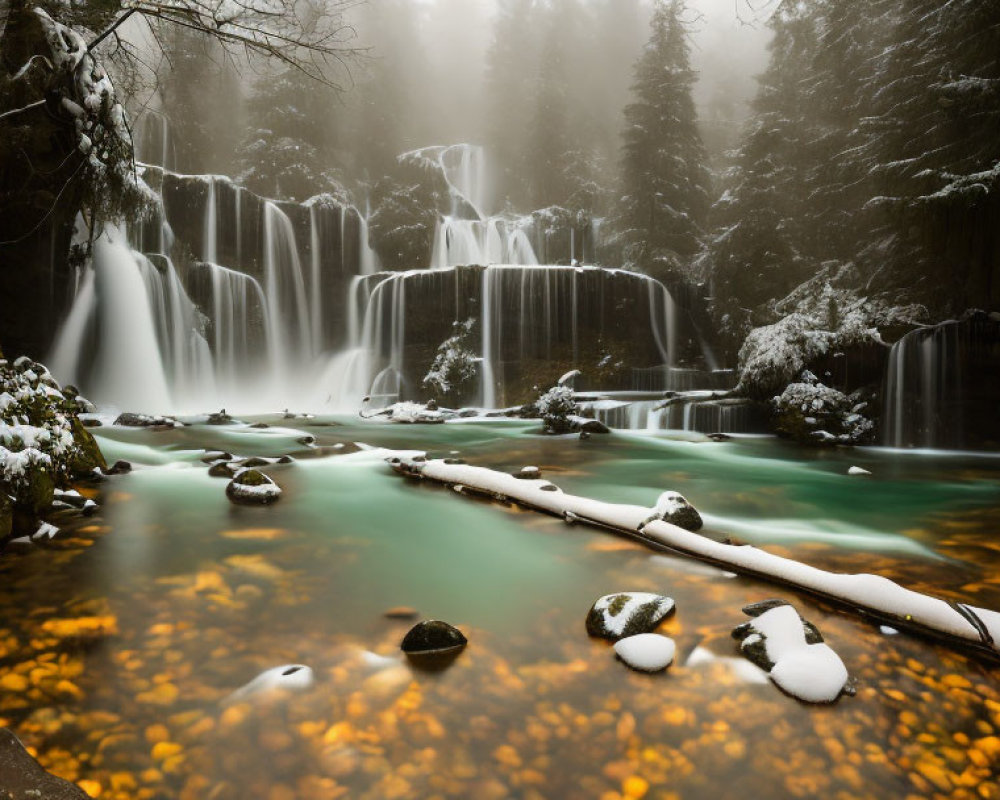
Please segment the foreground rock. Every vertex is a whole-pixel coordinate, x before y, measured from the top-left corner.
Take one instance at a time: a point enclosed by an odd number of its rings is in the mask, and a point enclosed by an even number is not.
[[[0,728],[0,799],[5,800],[88,800],[88,795],[76,786],[45,771],[35,759],[31,756],[13,733],[5,728]]]
[[[255,504],[264,505],[274,503],[280,498],[282,490],[270,477],[255,469],[244,469],[238,473],[227,486],[226,495],[233,502],[243,504]]]
[[[621,639],[614,644],[614,650],[618,657],[630,667],[639,671],[650,672],[664,671],[673,661],[676,650],[674,639],[653,633],[643,633]]]
[[[401,644],[401,648],[406,655],[411,665],[421,670],[432,672],[440,671],[448,667],[466,647],[467,640],[463,633],[450,624],[437,620],[424,620],[409,630]]]
[[[5,498],[0,504],[0,540],[9,535],[19,536],[30,535],[37,529],[41,516],[51,510],[57,488],[68,488],[73,481],[91,477],[96,470],[107,466],[94,438],[78,420],[79,408],[87,402],[75,394],[65,396],[45,366],[22,356],[11,364],[0,356],[0,496]]]
[[[425,620],[416,625],[408,631],[401,644],[401,649],[408,654],[427,654],[451,652],[464,648],[467,643],[467,639],[462,632],[450,624],[437,620]]]
[[[832,703],[847,689],[849,677],[847,670],[839,656],[826,644],[818,630],[810,623],[802,619],[792,606],[780,600],[771,600],[745,607],[743,612],[755,618],[733,629],[733,637],[739,640],[742,653],[752,662],[768,673],[774,683],[787,693],[805,702],[814,703]]]
[[[617,640],[643,633],[651,632],[660,622],[674,610],[675,605],[672,598],[652,593],[636,592],[625,592],[601,597],[594,604],[588,614],[586,621],[586,628],[589,635],[613,640]]]

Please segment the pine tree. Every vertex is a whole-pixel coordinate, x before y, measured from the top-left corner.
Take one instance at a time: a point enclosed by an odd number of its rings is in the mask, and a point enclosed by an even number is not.
[[[706,256],[716,316],[724,333],[737,342],[753,327],[772,321],[767,316],[767,302],[783,297],[810,274],[811,265],[803,255],[802,212],[809,190],[805,180],[809,162],[810,122],[806,116],[809,83],[802,78],[807,75],[816,51],[816,20],[807,4],[784,4],[769,20],[774,33],[769,65],[762,77],[735,165],[725,177],[725,191],[710,211],[713,233],[708,242]]]
[[[565,205],[572,191],[568,182],[572,166],[570,151],[575,143],[570,121],[569,72],[569,44],[575,15],[581,10],[573,0],[557,0],[546,9],[546,34],[544,39],[540,66],[534,89],[534,112],[524,156],[525,175],[531,207],[540,208]]]
[[[635,78],[632,88],[634,100],[625,109],[626,122],[622,163],[623,191],[616,220],[617,242],[621,245],[625,263],[661,277],[683,270],[688,260],[696,253],[708,206],[709,178],[704,147],[698,131],[692,91],[696,76],[690,67],[682,0],[657,0],[651,24],[652,34],[635,67]]]
[[[1000,4],[968,0],[945,3],[929,0],[912,0],[895,31],[896,46],[884,52],[860,154],[863,165],[873,177],[868,205],[866,266],[869,281],[876,288],[904,290],[940,315],[1000,302],[1000,282],[996,281],[1000,260],[1000,57]]]
[[[493,25],[493,38],[487,54],[484,87],[486,102],[484,127],[485,131],[484,143],[495,172],[496,192],[502,203],[524,208],[530,205],[525,183],[524,152],[527,132],[531,123],[531,105],[529,100],[533,95],[534,77],[537,72],[537,48],[532,37],[537,9],[535,0],[500,0]]]
[[[301,200],[323,192],[335,192],[340,188],[339,175],[331,159],[330,110],[337,100],[297,69],[286,68],[273,75],[264,73],[256,80],[248,105],[248,131],[240,151],[240,181],[256,193],[273,198]]]

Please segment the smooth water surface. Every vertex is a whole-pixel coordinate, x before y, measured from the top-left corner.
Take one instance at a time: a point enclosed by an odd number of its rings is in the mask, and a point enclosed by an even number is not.
[[[399,477],[384,464],[385,448],[420,450],[510,471],[532,463],[566,492],[651,506],[663,489],[678,489],[705,515],[705,535],[749,542],[829,569],[883,573],[916,589],[1000,610],[997,527],[1000,517],[1000,459],[966,454],[923,455],[880,450],[803,450],[763,436],[716,443],[699,436],[613,434],[589,438],[537,436],[536,423],[499,421],[429,426],[388,425],[343,418],[284,420],[271,416],[268,428],[196,425],[164,432],[108,427],[95,430],[107,457],[132,460],[136,470],[101,484],[97,518],[63,523],[67,536],[46,551],[0,557],[0,719],[37,751],[43,764],[105,798],[669,797],[784,796],[997,796],[1000,767],[1000,670],[797,594],[642,547],[617,536]],[[744,603],[784,596],[819,627],[858,681],[858,693],[830,707],[806,707],[783,694],[739,658],[728,632],[743,620]],[[677,640],[678,659],[664,675],[638,675],[617,661],[608,643],[588,638],[582,621],[599,595],[628,590],[658,591],[676,598],[678,611],[660,629]],[[279,503],[264,508],[233,506],[202,460],[206,449],[269,457],[291,454],[295,462],[266,469],[285,490]],[[410,623],[383,616],[394,605],[459,625],[471,643],[444,672],[419,671],[397,649]],[[316,674],[313,687],[296,694],[272,693],[233,703],[227,697],[266,669],[285,664],[308,664]],[[871,470],[871,476],[847,476],[852,464]]]

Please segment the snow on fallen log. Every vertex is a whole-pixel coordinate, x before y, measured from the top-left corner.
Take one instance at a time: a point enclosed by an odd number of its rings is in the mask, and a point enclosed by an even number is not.
[[[546,479],[530,480],[490,469],[468,465],[457,459],[428,460],[397,455],[387,459],[395,472],[407,477],[430,480],[449,485],[462,494],[466,491],[516,503],[564,518],[567,523],[578,522],[600,526],[741,574],[789,586],[850,607],[859,612],[903,628],[964,646],[1000,661],[1000,612],[949,602],[905,588],[884,577],[870,574],[846,574],[829,572],[746,545],[723,544],[651,516],[651,509],[635,505],[610,503],[565,493]]]

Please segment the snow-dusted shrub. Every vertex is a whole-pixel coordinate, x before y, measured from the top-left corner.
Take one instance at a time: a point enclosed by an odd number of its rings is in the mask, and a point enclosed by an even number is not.
[[[22,356],[12,363],[0,358],[0,495],[11,498],[13,505],[35,514],[50,505],[55,486],[64,483],[75,473],[96,467],[103,463],[97,446],[75,416],[81,400],[72,393],[64,394],[45,366]]]
[[[430,369],[423,379],[423,385],[435,392],[440,399],[450,402],[458,402],[466,386],[476,377],[478,357],[472,347],[472,332],[475,325],[475,318],[470,318],[464,321],[453,323],[453,334],[440,345]]]
[[[544,430],[549,433],[566,433],[574,430],[571,416],[577,414],[578,408],[573,391],[569,386],[557,385],[544,392],[535,403],[536,408],[544,423]]]
[[[859,391],[848,395],[820,383],[813,374],[805,370],[799,382],[789,384],[781,394],[772,399],[772,405],[775,415],[775,430],[780,434],[804,443],[823,444],[860,444],[870,441],[875,431],[874,422],[863,414],[869,404]]]
[[[852,289],[841,287],[854,279],[850,265],[831,265],[827,269],[802,284],[774,306],[775,323],[750,330],[739,352],[739,393],[763,399],[780,391],[816,359],[845,348],[867,344],[884,345],[879,327],[915,324],[926,312],[918,305],[896,306],[881,297],[867,297]]]

